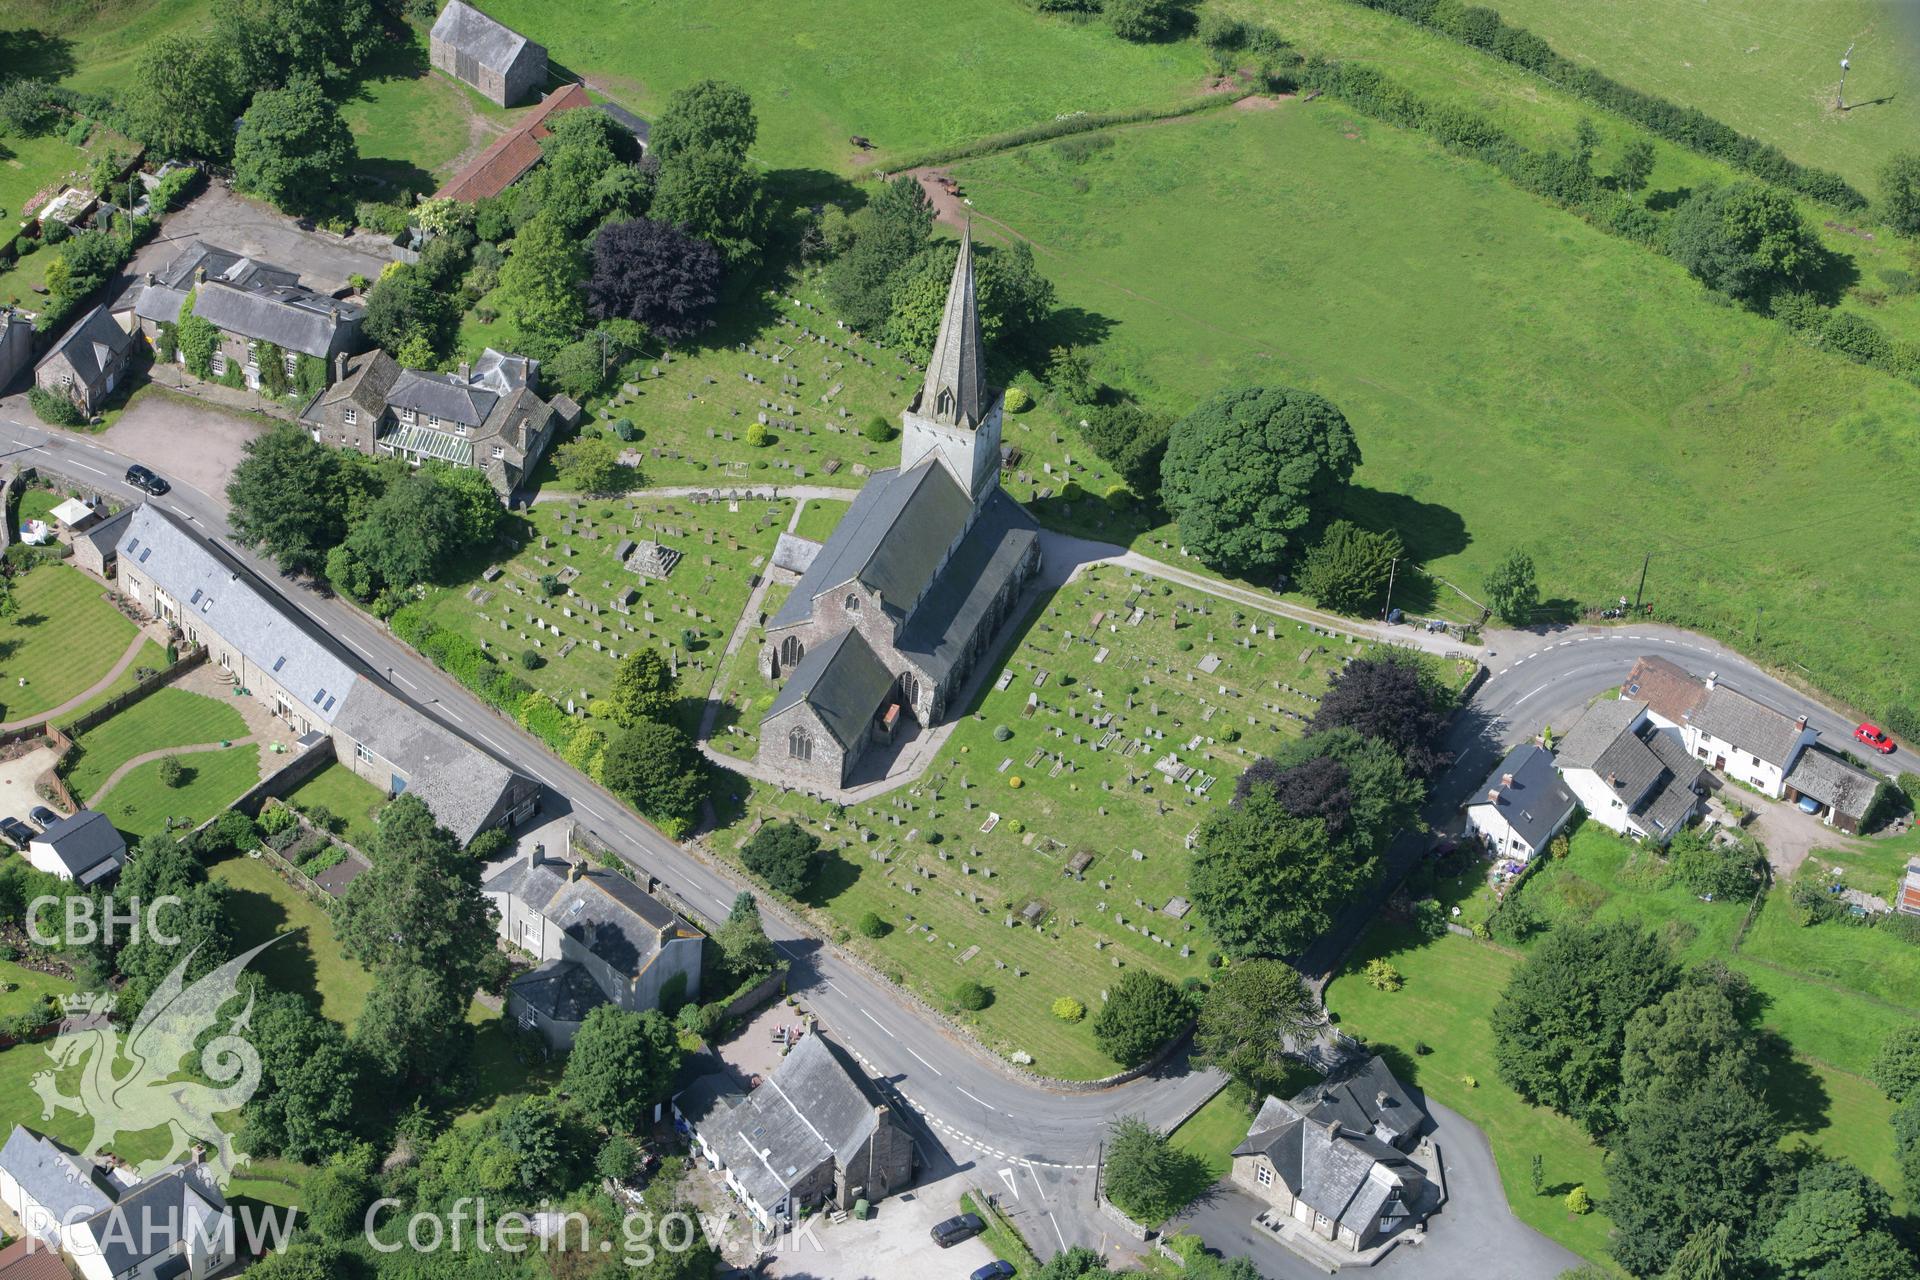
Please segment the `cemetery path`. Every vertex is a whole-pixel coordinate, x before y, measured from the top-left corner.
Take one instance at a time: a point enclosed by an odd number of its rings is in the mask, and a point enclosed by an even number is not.
[[[1170,1128],[1220,1087],[1219,1075],[1195,1071],[1178,1055],[1143,1078],[1105,1089],[1064,1089],[1018,1074],[911,997],[782,914],[768,909],[768,934],[794,967],[790,985],[835,1038],[858,1054],[912,1123],[929,1164],[950,1160],[975,1165],[978,1183],[1014,1193],[1052,1228],[1032,1233],[1037,1246],[1103,1245],[1117,1229],[1093,1203],[1093,1167],[1108,1120],[1135,1113],[1157,1127]],[[544,785],[542,821],[566,815],[590,828],[638,870],[653,875],[699,919],[722,918],[743,881],[696,849],[679,846],[393,637],[379,622],[342,600],[324,598],[231,541],[222,501],[181,483],[157,504],[186,520],[255,573],[259,591],[282,600],[287,611],[409,702]],[[1436,787],[1435,803],[1444,816],[1483,777],[1501,743],[1532,735],[1543,722],[1563,727],[1592,699],[1617,686],[1635,657],[1660,652],[1700,675],[1708,669],[1786,709],[1803,708],[1828,740],[1845,742],[1857,717],[1817,702],[1714,641],[1672,628],[1632,625],[1489,634],[1483,658],[1492,672],[1454,728],[1460,762]],[[132,458],[96,440],[60,435],[0,418],[0,456],[80,470],[121,501],[141,499],[119,479]],[[1426,844],[1412,836],[1390,854],[1388,873],[1301,962],[1308,969],[1329,972]],[[1129,554],[1120,548],[1047,534],[1047,581],[1066,577],[1074,563]],[[1920,771],[1903,750],[1877,763],[1892,771]],[[1193,586],[1234,597],[1226,586],[1201,578]],[[1153,562],[1141,570],[1181,572]]]

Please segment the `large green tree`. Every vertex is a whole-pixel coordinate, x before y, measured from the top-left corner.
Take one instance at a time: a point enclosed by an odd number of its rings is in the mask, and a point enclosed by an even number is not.
[[[777,962],[776,952],[766,932],[756,899],[750,891],[742,890],[737,894],[727,917],[711,937],[720,954],[720,966],[728,982],[738,984],[771,971]]]
[[[688,736],[675,725],[654,721],[641,721],[622,728],[608,741],[601,776],[603,784],[649,818],[678,834],[690,826],[706,794],[707,775],[702,761]]]
[[[164,36],[146,45],[125,88],[124,107],[128,132],[158,155],[218,159],[226,156],[233,145],[234,84],[236,67],[230,48],[222,43],[184,35]]]
[[[1344,728],[1389,744],[1400,755],[1410,773],[1421,778],[1433,776],[1452,759],[1442,746],[1452,697],[1416,655],[1393,652],[1382,658],[1363,658],[1351,662],[1335,673],[1308,726],[1311,733]]]
[[[1215,568],[1244,575],[1269,572],[1300,546],[1331,506],[1361,458],[1351,428],[1338,409],[1317,394],[1283,386],[1240,387],[1215,394],[1173,425],[1162,471],[1161,499],[1176,519],[1184,547]]]
[[[652,1106],[671,1094],[682,1054],[673,1028],[658,1011],[634,1012],[607,1003],[594,1009],[581,1025],[569,1055],[561,1085],[589,1121],[612,1132],[638,1133],[648,1122]]]
[[[777,891],[791,896],[800,895],[811,881],[814,870],[814,856],[820,844],[818,837],[791,821],[765,824],[742,848],[742,860],[747,869]]]
[[[640,648],[623,658],[616,669],[613,685],[608,695],[613,718],[622,725],[665,720],[672,714],[677,694],[677,675],[659,650]]]
[[[1135,968],[1126,970],[1108,994],[1091,1025],[1097,1045],[1123,1067],[1131,1067],[1147,1061],[1186,1026],[1194,1010],[1183,992],[1158,974]]]
[[[1425,783],[1411,774],[1393,743],[1344,726],[1320,731],[1282,744],[1271,756],[1255,761],[1235,783],[1236,800],[1259,787],[1272,790],[1284,808],[1296,817],[1322,819],[1330,836],[1360,850],[1380,851],[1400,831],[1419,826],[1418,809],[1426,794]]]
[[[982,341],[990,349],[1005,350],[1009,343],[1031,332],[1053,308],[1053,285],[1037,273],[1030,248],[1020,240],[1010,250],[988,251],[983,245],[975,250],[976,303]],[[888,342],[908,352],[917,361],[924,362],[930,354],[943,315],[958,253],[958,242],[942,241],[923,249],[893,280],[890,307],[884,330]]]
[[[348,535],[344,546],[386,586],[405,589],[436,579],[457,556],[473,547],[468,538],[470,513],[460,491],[447,484],[433,471],[419,470],[397,480],[376,500]]]
[[[373,0],[218,0],[214,14],[214,41],[234,51],[242,85],[246,91],[285,85],[300,77],[335,82],[348,77],[381,42],[381,27]]]
[[[1901,1102],[1920,1095],[1920,1027],[1905,1025],[1894,1028],[1886,1033],[1870,1069],[1870,1077],[1892,1101]]]
[[[448,292],[436,287],[415,264],[398,264],[383,273],[368,292],[363,332],[391,355],[401,352],[410,342],[423,342],[437,353],[443,352],[451,341],[460,316]]]
[[[1793,1193],[1760,1242],[1759,1253],[1775,1275],[1787,1280],[1878,1280],[1920,1275],[1920,1259],[1893,1233],[1898,1227],[1887,1192],[1859,1168],[1843,1160],[1819,1160],[1800,1171]]]
[[[479,887],[480,869],[416,796],[406,793],[385,808],[369,851],[371,868],[353,881],[333,912],[335,932],[346,952],[373,971],[374,987],[355,1033],[361,1051],[389,1072],[427,1079],[464,1049],[465,1013],[484,963],[494,950],[493,910]]]
[[[1371,850],[1355,850],[1330,838],[1323,819],[1297,817],[1287,811],[1272,790],[1260,788],[1204,819],[1197,832],[1188,893],[1220,948],[1235,957],[1283,957],[1300,952],[1330,924],[1335,911],[1368,879],[1376,862]]]
[[[1159,494],[1162,465],[1170,436],[1172,419],[1128,401],[1094,408],[1084,420],[1081,433],[1096,454],[1112,466],[1126,485],[1139,497],[1153,499]]]
[[[569,236],[585,238],[608,219],[630,217],[644,211],[652,197],[652,177],[632,162],[636,159],[634,138],[610,116],[600,111],[569,111],[552,118],[552,135],[541,143],[544,161],[517,185],[514,192],[529,214],[543,211]]]
[[[709,78],[674,92],[650,132],[649,142],[654,154],[664,161],[673,155],[716,147],[744,158],[757,138],[757,121],[750,96],[736,85]]]
[[[1883,162],[1877,175],[1880,194],[1879,213],[1889,224],[1905,236],[1920,233],[1920,152],[1907,150],[1894,153]]]
[[[339,1025],[321,1016],[301,997],[285,991],[262,991],[256,999],[249,1038],[261,1059],[261,1086],[246,1107],[245,1133],[269,1151],[303,1163],[314,1163],[351,1143],[360,1065]]]
[[[1733,1076],[1753,1083],[1764,1077],[1764,1069],[1756,1062],[1756,1040],[1744,1023],[1735,998],[1745,990],[1745,979],[1730,971],[1719,969],[1709,972],[1688,972],[1676,987],[1634,1013],[1626,1024],[1621,1062],[1621,1094],[1629,1102],[1660,1090],[1671,1091],[1695,1087],[1702,1080]]]
[[[541,356],[551,355],[573,338],[585,324],[585,310],[580,286],[585,274],[585,246],[550,215],[542,212],[524,223],[513,241],[511,254],[499,272],[501,299],[523,331],[535,340],[530,350]]]
[[[748,155],[757,135],[757,122],[749,95],[734,85],[708,79],[676,92],[651,130],[650,145],[660,168],[651,215],[715,245],[730,266],[757,260],[772,212],[761,177]]]
[[[1636,1012],[1657,1000],[1675,985],[1680,971],[1666,943],[1633,920],[1603,924],[1565,923],[1544,938],[1513,974],[1491,1017],[1496,1058],[1502,1077],[1526,1099],[1576,1119],[1594,1133],[1606,1132],[1617,1121],[1627,1024]]]
[[[1669,220],[1664,233],[1666,251],[1708,287],[1741,302],[1759,304],[1776,289],[1800,285],[1820,270],[1827,257],[1816,232],[1805,222],[1792,196],[1779,188],[1754,180],[1698,191]]]
[[[1488,572],[1483,584],[1493,613],[1509,625],[1524,626],[1534,622],[1540,599],[1534,564],[1530,556],[1521,551],[1513,551]]]
[[[1186,1173],[1185,1159],[1168,1138],[1135,1115],[1118,1117],[1108,1127],[1101,1186],[1107,1198],[1136,1219],[1155,1223],[1180,1206],[1180,1187]]]
[[[1194,1043],[1198,1061],[1223,1071],[1257,1095],[1277,1091],[1287,1068],[1286,1054],[1300,1054],[1326,1021],[1320,1003],[1299,973],[1282,961],[1261,959],[1238,962],[1213,977],[1212,986],[1201,999]]]
[[[1380,532],[1365,530],[1347,520],[1334,520],[1304,557],[1297,574],[1300,587],[1322,607],[1353,615],[1374,614],[1390,584],[1396,561],[1404,556],[1404,548],[1398,535],[1392,531]]]
[[[357,156],[354,140],[337,107],[314,80],[302,78],[290,82],[285,88],[258,92],[242,118],[234,144],[235,185],[239,190],[263,197],[287,212],[304,213],[324,209],[341,179],[354,167]]]
[[[848,219],[853,241],[828,268],[825,280],[826,292],[844,319],[856,330],[876,334],[891,315],[894,281],[927,245],[934,221],[934,210],[918,180],[908,174],[884,183],[865,206]]]
[[[1610,1140],[1607,1168],[1610,1191],[1606,1207],[1616,1229],[1612,1248],[1615,1258],[1634,1276],[1655,1276],[1664,1270],[1695,1233],[1721,1223],[1732,1226],[1736,1254],[1745,1250],[1749,1236],[1770,1220],[1759,1207],[1784,1170],[1785,1155],[1777,1148],[1781,1129],[1764,1100],[1739,1080],[1716,1079],[1679,1093],[1658,1093],[1627,1108],[1624,1122]]]

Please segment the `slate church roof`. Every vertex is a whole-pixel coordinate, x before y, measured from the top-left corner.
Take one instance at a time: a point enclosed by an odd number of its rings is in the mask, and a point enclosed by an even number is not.
[[[803,701],[811,706],[826,728],[843,748],[852,749],[864,741],[876,712],[894,686],[895,679],[860,633],[850,628],[807,651],[793,668],[762,723]]]
[[[993,402],[985,378],[969,223],[962,238],[941,323],[935,339],[921,391],[910,406],[914,411],[941,424],[972,430],[980,424]]]

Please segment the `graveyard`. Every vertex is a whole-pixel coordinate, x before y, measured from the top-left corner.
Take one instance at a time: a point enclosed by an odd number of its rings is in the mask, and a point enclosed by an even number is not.
[[[596,419],[585,429],[611,432],[621,419],[632,424],[634,437],[627,455],[649,488],[684,486],[805,485],[858,489],[870,471],[899,465],[899,416],[924,372],[888,347],[841,327],[816,289],[802,287],[738,308],[739,315],[690,352],[670,352],[645,362],[639,379],[621,384],[603,401],[589,402]],[[1122,522],[1103,498],[1119,481],[1109,468],[1071,437],[1064,422],[1035,395],[1030,409],[1006,416],[1002,440],[1015,450],[1002,482],[1019,501],[1051,504],[1049,520],[1123,541],[1144,521]],[[567,484],[548,459],[537,473],[543,493],[564,492]],[[868,435],[873,420],[883,418],[887,432],[878,440]],[[1077,522],[1063,504],[1084,504]]]
[[[715,848],[730,856],[758,823],[792,817],[823,837],[822,861],[806,902],[819,924],[950,1015],[967,1020],[993,1051],[1030,1057],[1035,1070],[1057,1077],[1098,1078],[1116,1069],[1094,1044],[1089,1022],[1105,990],[1126,965],[1145,965],[1178,981],[1202,975],[1212,950],[1204,926],[1184,899],[1190,834],[1213,807],[1229,802],[1237,776],[1251,761],[1303,731],[1334,671],[1380,646],[1235,606],[1119,567],[1093,566],[1038,606],[1009,641],[1008,659],[921,779],[870,802],[840,808],[739,778],[731,790],[747,795],[741,824],[714,837]],[[752,728],[774,693],[744,646],[724,677],[736,733],[716,733],[715,748],[750,757]],[[994,1000],[978,1014],[957,1011],[950,992],[964,978],[990,987]],[[1089,1011],[1072,1022],[1055,1016],[1054,1003],[1065,996]],[[869,911],[887,925],[882,937],[866,938],[857,926]],[[1443,674],[1463,686],[1472,664],[1458,662]]]
[[[662,647],[679,671],[687,729],[695,727],[720,654],[776,539],[791,515],[792,504],[783,500],[626,497],[539,501],[509,523],[508,555],[486,566],[475,580],[435,591],[426,601],[427,618],[476,641],[535,687],[580,710],[607,690],[620,657],[642,646]]]

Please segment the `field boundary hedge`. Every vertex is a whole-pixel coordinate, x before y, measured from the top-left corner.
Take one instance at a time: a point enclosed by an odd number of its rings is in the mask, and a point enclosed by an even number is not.
[[[1620,115],[1664,139],[1732,165],[1762,179],[1847,211],[1865,208],[1868,199],[1837,173],[1806,166],[1789,158],[1774,145],[1762,142],[1703,112],[1630,87],[1596,69],[1567,58],[1530,30],[1506,22],[1496,10],[1441,0],[1349,0],[1363,7],[1391,14],[1528,71],[1583,100]]]

